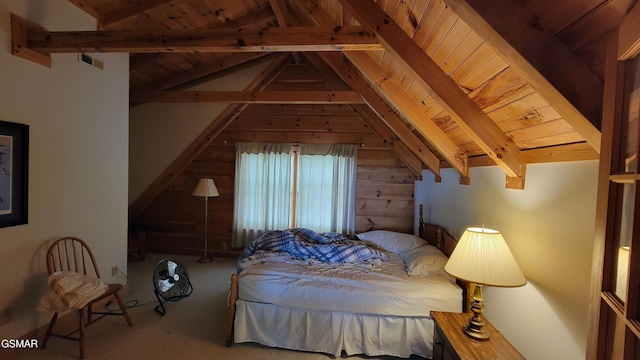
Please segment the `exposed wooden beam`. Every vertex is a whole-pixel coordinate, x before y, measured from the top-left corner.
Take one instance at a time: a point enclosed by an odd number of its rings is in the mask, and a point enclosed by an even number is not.
[[[269,3],[274,14],[275,14],[279,27],[287,27],[287,23],[285,19],[288,17],[287,7],[283,0],[269,0]],[[300,56],[298,52],[292,52],[292,55],[296,63],[300,63]]]
[[[176,103],[233,103],[256,104],[260,103],[271,104],[364,104],[364,101],[358,93],[353,91],[264,91],[260,92],[240,91],[150,91],[131,94],[131,102],[153,102]]]
[[[103,13],[99,20],[101,28],[107,28],[115,26],[145,11],[173,2],[175,0],[145,0],[143,1],[139,1],[129,2],[128,5],[117,8]]]
[[[368,105],[354,105],[350,106],[354,112],[358,114],[361,119],[382,139],[387,147],[416,175],[418,179],[422,179],[422,162],[377,115]],[[310,63],[333,89],[345,91],[352,89],[328,66],[326,62],[317,60]]]
[[[383,70],[375,62],[371,57],[364,53],[349,52],[345,52],[346,57],[372,82],[376,84],[380,91],[411,124],[463,177],[469,177],[467,162],[467,156],[435,122],[425,116],[425,114],[397,83],[388,79],[383,73]]]
[[[186,169],[188,165],[202,153],[211,143],[249,104],[229,104],[201,133],[169,166],[162,174],[155,179],[152,183],[129,207],[129,221],[134,221],[154,199]],[[291,61],[291,57],[286,54],[282,54],[245,88],[245,91],[261,91],[279,75],[282,71]]]
[[[505,188],[512,189],[523,190],[525,187],[525,183],[526,165],[522,166],[521,174],[520,176],[510,177],[511,176],[506,176],[505,184]]]
[[[422,179],[422,162],[412,151],[407,145],[403,143],[400,139],[378,116],[368,105],[351,105],[352,108],[369,126],[385,143],[398,158],[416,175],[418,179]]]
[[[428,90],[430,94],[452,117],[456,122],[505,172],[509,176],[521,176],[524,164],[520,157],[520,149],[458,86],[396,23],[377,4],[370,0],[339,0],[350,11],[367,30],[374,32],[387,51],[392,54],[409,73],[415,75],[417,80]]]
[[[358,92],[367,103],[378,115],[385,123],[414,153],[423,163],[437,175],[440,175],[440,161],[412,131],[406,126],[405,122],[385,100],[380,95],[359,71],[356,67],[341,54],[324,52],[325,53],[315,53],[306,55],[310,61],[318,61],[317,56],[327,63],[354,91]]]
[[[375,38],[361,27],[336,27],[332,28],[312,27],[294,27],[284,28],[273,27],[256,30],[219,29],[197,30],[168,30],[160,32],[151,32],[143,30],[111,31],[62,31],[58,32],[38,31],[26,31],[27,47],[34,51],[44,53],[110,52],[138,53],[153,52],[278,52],[303,51],[382,50],[381,46]]]
[[[276,17],[270,9],[266,8],[258,11],[247,14],[238,18],[229,20],[215,27],[219,29],[226,28],[242,29],[261,28],[268,26],[268,24],[276,19]],[[171,56],[171,53],[146,53],[142,54],[132,54],[130,58],[130,68],[134,69],[140,66],[143,66],[151,62],[162,61],[162,56]]]
[[[559,162],[576,161],[599,160],[599,153],[587,143],[576,143],[572,144],[553,146],[522,151],[522,158],[527,164]]]
[[[562,162],[578,161],[599,160],[599,154],[586,142],[577,143],[539,148],[522,151],[522,158],[526,164]],[[469,167],[496,166],[496,163],[486,155],[484,156],[469,157],[468,161]],[[441,163],[442,168],[450,167],[449,164]]]
[[[281,0],[269,0],[269,3],[273,12],[275,15],[278,22],[278,25],[282,27],[287,27],[287,22],[284,20],[288,17],[286,4]]]
[[[395,82],[387,80],[381,68],[375,63],[371,57],[364,53],[344,52],[346,56],[368,79],[371,83],[375,83],[384,97],[396,107],[413,127],[432,144],[443,157],[464,177],[468,177],[468,168],[466,162],[466,156],[462,150],[430,119],[425,118],[425,114],[418,107]],[[317,26],[335,26],[336,22],[322,9],[317,7],[313,8],[312,4],[305,2],[307,15]],[[304,5],[300,2],[296,2],[300,6]]]
[[[132,94],[141,91],[159,89],[166,90],[181,86],[185,84],[192,84],[203,79],[210,79],[214,76],[224,76],[227,72],[238,70],[244,66],[248,66],[259,61],[271,60],[267,58],[277,53],[232,53],[228,54],[214,62],[208,62],[198,66],[185,70],[179,70],[164,77],[160,78],[155,78],[152,82],[145,84],[139,84],[129,90]],[[248,14],[236,19],[229,20],[220,25],[215,28],[232,28],[239,29],[262,28],[266,26],[271,22],[275,20],[275,15],[267,8],[259,11]],[[172,57],[177,55],[170,53],[146,53],[142,54],[132,54],[130,57],[130,69],[133,70],[152,62],[160,62],[164,61],[163,57]]]
[[[12,55],[28,60],[47,67],[51,67],[51,56],[48,54],[44,54],[32,50],[27,47],[27,34],[29,30],[44,30],[42,27],[26,19],[24,19],[12,13],[11,16],[11,49]]]
[[[130,89],[130,93],[134,95],[138,93],[153,90],[166,90],[207,77],[217,73],[223,72],[230,69],[233,69],[243,64],[253,62],[271,55],[274,53],[233,53],[215,62],[209,62],[199,66],[186,70],[173,73],[163,78],[154,79],[153,82],[142,85],[136,86]]]
[[[575,128],[596,151],[600,151],[600,126],[602,113],[603,81],[566,45],[526,10],[524,4],[507,0],[444,0],[458,16],[489,44],[568,122]]]

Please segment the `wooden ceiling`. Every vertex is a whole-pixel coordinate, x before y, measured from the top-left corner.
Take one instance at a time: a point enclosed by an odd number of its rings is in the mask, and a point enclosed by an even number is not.
[[[469,167],[496,164],[505,171],[508,187],[522,188],[527,163],[598,159],[606,41],[636,0],[377,0],[103,0],[68,0],[99,20],[97,32],[49,32],[26,23],[25,40],[15,40],[18,25],[14,25],[14,54],[33,59],[35,55],[62,52],[130,52],[130,93],[132,105],[144,102],[289,102],[367,104],[377,115],[378,126],[389,127],[395,136],[385,141],[397,153],[418,175],[426,167],[439,176],[441,167],[455,167],[463,182],[468,181]],[[272,61],[282,53],[290,53],[291,61],[311,64],[333,85],[332,91],[262,92],[192,92],[184,89],[265,61]],[[411,150],[401,151],[395,140]]]

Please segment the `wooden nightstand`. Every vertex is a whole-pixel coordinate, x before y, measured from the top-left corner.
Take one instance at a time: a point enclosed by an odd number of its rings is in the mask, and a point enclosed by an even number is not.
[[[462,330],[463,325],[467,323],[471,315],[466,313],[458,313],[431,311],[431,316],[435,323],[434,333],[433,360],[468,360],[475,359],[479,360],[500,359],[525,359],[502,335],[498,330],[485,319],[485,327],[489,329],[491,338],[487,341],[480,341],[472,339],[464,334]]]

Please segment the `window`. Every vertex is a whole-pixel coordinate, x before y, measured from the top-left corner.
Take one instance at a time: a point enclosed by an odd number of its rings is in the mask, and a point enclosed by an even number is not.
[[[243,246],[269,230],[299,227],[306,227],[318,232],[333,231],[352,234],[355,228],[355,178],[357,145],[296,144],[271,144],[237,143],[236,151],[235,206],[233,237],[233,246]]]

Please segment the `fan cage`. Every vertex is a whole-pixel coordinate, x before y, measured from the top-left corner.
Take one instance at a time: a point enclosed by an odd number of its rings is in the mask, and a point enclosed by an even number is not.
[[[188,270],[178,261],[171,259],[161,259],[155,267],[153,274],[154,293],[155,293],[159,303],[156,309],[163,316],[166,312],[163,302],[171,301],[173,302],[178,301],[188,296],[193,292],[193,288],[189,278]],[[164,290],[162,288],[161,282],[170,288]],[[174,268],[171,271],[170,266],[171,262]]]

